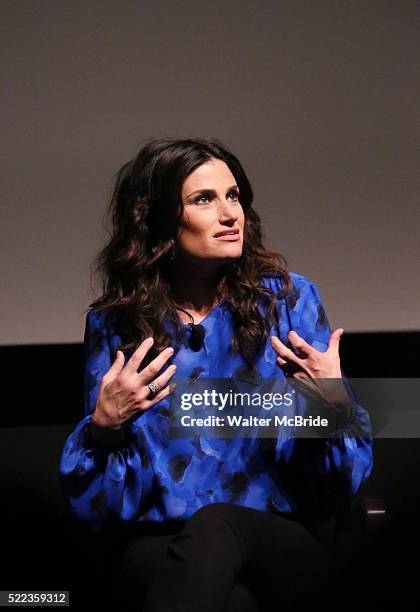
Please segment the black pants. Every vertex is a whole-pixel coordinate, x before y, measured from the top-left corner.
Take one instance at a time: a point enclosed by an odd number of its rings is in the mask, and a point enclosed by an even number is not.
[[[122,547],[112,570],[114,600],[121,608],[146,612],[255,612],[269,610],[291,610],[310,609],[318,603],[327,610],[336,577],[333,557],[305,526],[286,517],[227,503],[216,503],[202,507],[187,521],[178,525],[175,532],[164,533],[165,525],[156,526],[157,533],[143,532],[128,540]]]

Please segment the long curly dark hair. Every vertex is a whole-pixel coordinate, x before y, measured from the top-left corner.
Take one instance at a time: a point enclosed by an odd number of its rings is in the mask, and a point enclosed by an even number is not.
[[[91,287],[96,277],[100,276],[101,294],[89,307],[93,311],[108,310],[112,315],[110,320],[124,339],[119,349],[132,353],[146,337],[153,336],[155,342],[142,363],[142,368],[159,354],[166,346],[174,346],[175,352],[185,340],[185,328],[171,299],[170,256],[183,212],[181,195],[183,182],[192,171],[213,157],[226,162],[239,187],[239,200],[244,212],[244,234],[242,255],[221,272],[218,293],[224,300],[223,307],[231,306],[234,330],[230,350],[241,353],[248,367],[252,368],[256,356],[262,348],[274,319],[274,307],[276,296],[271,290],[260,286],[261,277],[268,274],[279,275],[283,281],[279,299],[292,292],[292,284],[285,257],[264,247],[263,243],[260,217],[252,206],[254,192],[238,158],[216,138],[190,139],[150,139],[132,160],[124,164],[116,174],[113,194],[106,213],[111,222],[108,242],[95,258],[91,275]],[[265,304],[265,315],[260,313],[256,303]],[[163,323],[164,319],[170,323],[172,337],[168,332]]]

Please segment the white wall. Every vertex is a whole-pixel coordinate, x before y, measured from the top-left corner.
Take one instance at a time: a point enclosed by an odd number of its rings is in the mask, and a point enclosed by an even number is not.
[[[420,89],[415,67],[419,49],[415,25],[416,1],[350,1],[171,1],[3,1],[0,40],[2,90],[1,135],[2,144],[1,261],[1,344],[81,342],[84,322],[83,310],[94,299],[89,286],[89,265],[106,236],[101,224],[116,169],[135,154],[146,138],[164,136],[216,136],[232,148],[244,164],[255,190],[255,205],[263,217],[268,246],[284,251],[291,270],[307,275],[319,285],[332,326],[342,326],[346,331],[420,329],[418,162],[415,122]]]

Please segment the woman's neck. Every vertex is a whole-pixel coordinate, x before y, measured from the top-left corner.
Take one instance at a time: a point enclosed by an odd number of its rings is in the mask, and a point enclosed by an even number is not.
[[[220,272],[212,270],[194,267],[183,264],[182,267],[175,264],[172,268],[171,281],[171,291],[174,304],[181,307],[201,314],[205,314],[209,311],[219,302],[221,297],[219,292]]]

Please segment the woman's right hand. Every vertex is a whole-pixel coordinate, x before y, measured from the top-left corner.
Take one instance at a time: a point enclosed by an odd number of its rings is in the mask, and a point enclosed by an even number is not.
[[[170,346],[165,349],[147,366],[139,372],[138,371],[140,365],[153,344],[153,338],[148,338],[142,342],[124,367],[124,354],[120,350],[113,364],[102,379],[95,409],[91,420],[99,426],[115,429],[120,429],[125,422],[131,419],[140,412],[146,410],[171,393],[171,389],[167,384],[177,369],[175,365],[169,366],[160,376],[156,377],[165,363],[173,355],[173,350]],[[152,396],[148,384],[152,381],[157,383],[161,388],[157,394]]]

